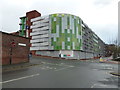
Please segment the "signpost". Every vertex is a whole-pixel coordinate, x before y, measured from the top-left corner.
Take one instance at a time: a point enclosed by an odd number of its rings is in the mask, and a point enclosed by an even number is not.
[[[12,51],[13,47],[17,46],[16,45],[14,41],[13,39],[10,43],[10,64],[12,64],[12,55],[13,49]]]

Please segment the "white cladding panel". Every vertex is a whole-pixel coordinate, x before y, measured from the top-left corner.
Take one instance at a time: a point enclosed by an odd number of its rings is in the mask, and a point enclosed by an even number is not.
[[[30,29],[39,28],[48,27],[50,25],[47,23],[43,23],[45,24],[39,24],[31,26]]]
[[[34,43],[41,42],[46,42],[50,39],[48,38],[42,38],[44,39],[40,39],[30,40],[30,43]]]
[[[39,20],[43,20],[49,18],[48,14],[47,16],[44,16],[40,17],[42,16],[31,19],[31,22],[34,22]]]
[[[40,31],[49,29],[49,26],[44,26],[46,27],[38,28],[33,28],[32,31]]]
[[[47,50],[49,48],[47,47],[30,47],[30,50]]]
[[[42,43],[35,43],[31,45],[33,46],[45,46],[50,44],[48,42],[44,42]]]
[[[32,23],[33,25],[45,23],[49,22],[49,19],[43,19],[45,20],[37,21]]]
[[[48,34],[49,33],[48,29],[47,31],[39,31],[30,33],[30,37],[31,36],[42,34]]]
[[[30,40],[30,43],[33,43],[31,45],[33,46],[29,49],[32,50],[48,50],[49,48],[49,16],[45,16],[43,17],[39,17],[32,19],[31,18],[32,26],[30,28],[32,29],[32,33],[31,31],[30,36],[32,36],[32,40]]]
[[[44,34],[44,35],[32,36],[32,39],[35,39],[48,37],[48,34]]]
[[[30,50],[39,50],[40,47],[30,47]]]

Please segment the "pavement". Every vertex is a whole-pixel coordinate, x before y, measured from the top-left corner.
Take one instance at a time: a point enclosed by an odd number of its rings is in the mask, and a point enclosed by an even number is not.
[[[102,63],[120,64],[120,62],[116,61],[109,60],[108,62],[107,60],[102,61]],[[101,62],[101,61],[100,61]]]
[[[39,56],[34,56],[30,58],[29,62],[20,63],[18,64],[4,65],[2,67],[2,72],[6,72],[11,71],[18,70],[31,67],[33,66],[40,65],[43,63],[35,59],[33,61],[32,58],[41,58],[39,57],[46,59],[53,59],[62,60],[60,59],[64,60],[68,60],[67,59],[55,57],[51,57]]]
[[[11,71],[18,70],[22,69],[27,68],[38,65],[39,65],[43,64],[37,60],[38,61],[34,60],[34,61],[30,59],[29,62],[19,63],[21,64],[16,64],[6,65],[2,66],[2,72],[6,72]]]
[[[119,87],[118,82],[118,76],[112,74],[113,72],[117,72],[118,70],[118,64],[106,63],[100,63],[99,60],[69,60],[57,59],[38,57],[34,57],[32,58],[31,58],[30,62],[35,64],[39,64],[40,65],[31,66],[27,68],[26,67],[18,70],[3,72],[3,80],[4,81],[0,82],[2,84],[3,88],[117,88]]]
[[[18,64],[6,65],[2,66],[2,72],[12,71],[21,69],[28,68],[32,66],[40,65],[43,64],[43,63],[37,60],[31,60],[32,58],[30,58],[29,62],[22,63]],[[101,62],[98,60],[100,59],[94,59],[96,62],[105,63],[118,64],[120,64],[120,62],[117,61],[107,60],[107,58],[102,58],[105,59]],[[70,59],[60,58],[56,57],[52,57],[38,56],[33,56],[33,58],[41,58],[47,59],[51,59],[55,60],[53,59],[57,60],[55,59],[60,60],[68,60]],[[79,60],[82,61],[88,61],[92,59],[87,59],[85,60]],[[76,59],[72,59],[70,60],[75,60]]]

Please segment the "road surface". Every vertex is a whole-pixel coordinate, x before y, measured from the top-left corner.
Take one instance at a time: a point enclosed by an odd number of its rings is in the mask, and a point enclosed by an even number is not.
[[[30,60],[34,60],[35,62],[42,63],[40,62],[44,63],[42,64],[19,70],[14,71],[6,72],[3,73],[3,80],[4,81],[0,82],[3,86],[3,88],[118,88],[118,77],[116,76],[111,75],[110,72],[117,71],[118,69],[118,65],[116,64],[103,63],[99,63],[99,61],[95,60],[82,61],[74,60],[59,60],[53,59],[37,58],[33,58]]]

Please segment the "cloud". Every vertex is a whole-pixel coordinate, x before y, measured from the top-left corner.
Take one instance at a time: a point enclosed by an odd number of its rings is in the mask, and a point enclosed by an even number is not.
[[[111,0],[105,3],[107,3],[106,5],[103,1],[102,3],[103,0],[101,0],[102,7],[96,5],[95,2],[89,3],[89,7],[85,8],[87,9],[82,9],[86,11],[85,12],[83,11],[82,10],[83,14],[82,12],[81,17],[86,24],[95,32],[96,32],[97,35],[98,33],[98,37],[99,35],[101,39],[107,43],[109,43],[109,39],[111,38],[112,39],[116,39],[118,31],[118,16],[117,1]],[[78,12],[79,16],[81,15]],[[96,0],[94,1],[98,1],[100,0]]]
[[[0,5],[2,9],[1,11],[2,15],[1,14],[2,20],[1,19],[2,23],[2,26],[0,28],[1,29],[6,32],[14,32],[19,30],[19,17],[25,15],[25,14],[27,10],[27,9],[22,6],[21,4],[17,4],[10,2],[7,0],[3,0],[1,5]]]
[[[117,38],[118,34],[118,27],[117,26],[119,25],[115,24],[110,24],[106,25],[99,25],[93,26],[94,28],[93,29],[94,31],[104,42],[109,43],[113,40],[115,40]],[[97,29],[96,30],[96,28],[97,28]]]
[[[37,10],[38,11],[43,15],[41,16],[55,13],[67,13],[79,16],[92,30],[106,42],[108,42],[108,40],[106,39],[108,32],[109,34],[110,39],[113,34],[116,35],[117,29],[118,12],[117,8],[118,2],[117,0],[1,0],[0,7],[2,10],[1,9],[0,20],[2,16],[2,24],[0,24],[0,30],[2,27],[4,31],[11,32],[19,30],[19,17],[24,16],[26,12],[33,10]],[[114,35],[113,37],[115,37]]]
[[[94,5],[98,6],[102,7],[100,6],[105,6],[111,4],[113,0],[94,0]]]

